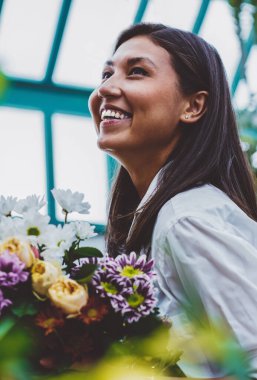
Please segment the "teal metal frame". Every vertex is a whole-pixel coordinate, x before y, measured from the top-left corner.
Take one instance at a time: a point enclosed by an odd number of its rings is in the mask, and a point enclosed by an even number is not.
[[[198,34],[200,30],[204,20],[206,14],[211,0],[202,0],[202,2],[197,16],[192,30],[193,33]]]
[[[4,0],[0,0],[0,15],[2,10]]]
[[[256,36],[254,27],[252,27],[252,28],[247,39],[244,44],[244,53],[241,57],[238,63],[238,64],[232,83],[231,89],[232,95],[234,95],[236,91],[238,85],[243,76],[244,70],[244,66],[246,62],[251,50],[253,46],[256,42]]]
[[[66,24],[69,14],[72,2],[72,0],[63,0],[63,2],[58,21],[55,34],[49,59],[44,80],[44,82],[52,82],[52,77],[55,67],[62,40]]]
[[[142,20],[148,5],[150,1],[151,0],[140,0],[139,3],[139,5],[136,14],[134,18],[133,23],[134,24],[140,23]]]
[[[52,116],[55,113],[69,114],[90,117],[89,110],[87,106],[89,97],[94,88],[84,88],[55,84],[52,79],[69,14],[72,4],[72,0],[63,0],[59,15],[55,33],[44,79],[40,81],[30,80],[18,78],[9,78],[9,87],[3,100],[2,105],[16,108],[40,110],[44,115],[44,130],[46,166],[46,179],[47,187],[46,191],[48,198],[48,212],[51,218],[51,223],[59,223],[56,217],[55,203],[49,191],[55,186],[55,177],[53,159]],[[251,48],[256,41],[254,29],[253,28],[245,44],[244,58],[240,59],[232,84],[232,95],[234,95],[239,82],[242,77],[242,68],[250,52]],[[209,7],[211,0],[202,0],[197,17],[192,28],[192,32],[198,34],[200,30]],[[133,24],[141,22],[151,0],[139,0],[137,10],[134,17]],[[108,187],[110,188],[118,166],[116,161],[112,157],[107,156]],[[104,225],[99,224],[95,226],[98,233],[104,233],[105,229]],[[0,0],[0,15],[3,8],[4,0]],[[255,135],[257,140],[257,132]]]

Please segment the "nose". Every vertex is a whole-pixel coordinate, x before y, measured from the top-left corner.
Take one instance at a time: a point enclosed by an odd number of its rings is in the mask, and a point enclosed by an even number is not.
[[[119,86],[116,81],[112,80],[112,77],[111,77],[108,79],[99,86],[98,89],[97,93],[98,97],[102,98],[111,97],[118,97],[120,96],[122,92],[120,87]]]

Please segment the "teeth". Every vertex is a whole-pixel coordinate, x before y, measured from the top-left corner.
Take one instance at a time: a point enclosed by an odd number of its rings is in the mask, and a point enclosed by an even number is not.
[[[103,110],[101,114],[101,118],[103,121],[105,117],[110,117],[118,119],[123,119],[127,116],[125,114],[119,111],[114,111],[109,109],[107,110]]]

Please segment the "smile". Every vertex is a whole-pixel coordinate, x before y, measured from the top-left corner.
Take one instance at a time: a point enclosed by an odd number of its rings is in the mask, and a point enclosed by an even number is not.
[[[124,111],[117,110],[111,109],[103,109],[101,113],[101,120],[115,119],[119,119],[121,120],[131,118],[132,115],[131,114]]]

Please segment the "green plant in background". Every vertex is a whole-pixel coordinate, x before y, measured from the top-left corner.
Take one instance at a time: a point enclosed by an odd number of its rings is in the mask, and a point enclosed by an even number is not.
[[[228,0],[229,3],[232,8],[233,8],[234,16],[238,25],[239,31],[240,33],[241,29],[241,13],[245,5],[250,5],[252,8],[252,13],[254,25],[256,33],[257,33],[257,0]],[[240,35],[241,37],[241,32]]]
[[[32,351],[32,343],[25,331],[20,327],[15,318],[6,317],[5,319],[1,321],[0,328],[0,380],[31,380],[30,373],[30,369],[29,365],[28,356]]]
[[[243,63],[241,69],[241,76],[247,83],[247,78],[245,72],[245,66],[247,58],[248,53],[247,52],[246,43],[246,39],[244,35],[243,20],[243,16],[245,11],[247,11],[249,18],[252,22],[253,29],[255,33],[254,43],[256,43],[257,27],[257,0],[228,0],[232,10],[234,16],[236,29],[236,33],[240,44],[241,49],[242,61]]]
[[[246,73],[246,62],[250,49],[247,45],[246,37],[244,35],[243,20],[244,22],[244,13],[247,13],[249,19],[248,22],[252,22],[252,30],[254,37],[251,43],[256,44],[257,26],[257,0],[228,0],[228,2],[231,6],[235,21],[236,31],[240,45],[242,58],[240,68],[240,77],[244,80],[249,92],[249,102],[245,109],[239,110],[237,112],[237,116],[241,138],[243,148],[248,158],[254,173],[257,177],[257,103],[257,91],[253,92],[249,85]]]

